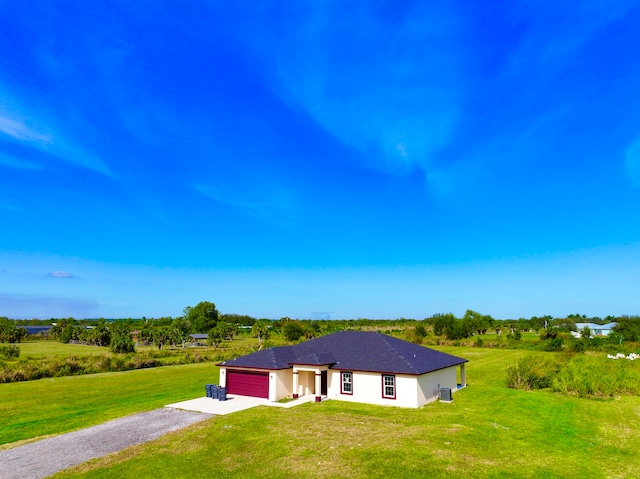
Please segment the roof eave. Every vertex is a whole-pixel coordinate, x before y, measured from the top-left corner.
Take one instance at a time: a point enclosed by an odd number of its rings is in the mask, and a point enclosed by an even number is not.
[[[293,361],[295,362],[289,362],[288,364],[292,366],[294,365],[307,366],[327,366],[331,367],[333,365],[337,363],[335,362],[321,363],[311,363],[297,362]]]
[[[427,370],[422,372],[417,372],[385,370],[377,370],[356,368],[352,368],[344,367],[340,366],[331,368],[332,370],[341,371],[366,372],[380,374],[397,374],[413,376],[418,376],[449,368],[458,366],[469,361],[465,359],[463,361],[461,358],[461,361],[457,363],[449,365]]]
[[[233,365],[221,363],[217,363],[216,366],[221,367],[232,369],[239,369],[262,370],[267,370],[274,371],[286,369],[290,369],[289,367],[283,368],[272,367],[258,366],[247,366]]]

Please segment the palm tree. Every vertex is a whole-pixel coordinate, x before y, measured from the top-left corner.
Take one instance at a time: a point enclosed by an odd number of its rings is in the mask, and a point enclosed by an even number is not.
[[[270,326],[267,320],[259,320],[254,323],[252,330],[252,336],[258,338],[258,342],[259,346],[258,350],[262,350],[263,340],[268,339],[269,335],[269,330]]]

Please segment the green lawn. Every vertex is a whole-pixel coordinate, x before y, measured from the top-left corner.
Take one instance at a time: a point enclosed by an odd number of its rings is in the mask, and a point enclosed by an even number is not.
[[[417,410],[362,405],[333,401],[306,404],[289,409],[263,407],[214,418],[148,443],[90,462],[54,477],[63,478],[205,478],[213,477],[237,478],[346,477],[355,478],[444,477],[503,478],[617,478],[640,477],[640,397],[629,397],[607,400],[591,400],[557,395],[546,391],[525,392],[504,387],[504,367],[530,351],[470,348],[440,347],[436,348],[471,360],[467,365],[468,388],[456,392],[452,404],[434,403]],[[217,382],[217,369],[210,364],[192,365],[0,385],[0,415],[3,419],[3,442],[69,430],[187,398],[201,396],[205,382]],[[6,423],[13,432],[6,433]]]
[[[509,329],[502,331],[499,336],[495,331],[496,330],[491,330],[486,333],[482,335],[475,335],[469,340],[474,340],[480,338],[484,341],[494,341],[499,342],[507,340],[507,336],[509,333]],[[521,341],[532,341],[530,342],[536,341],[540,339],[539,334],[533,331],[525,331],[521,333]]]
[[[121,453],[93,461],[55,477],[63,478],[152,478],[157,476],[177,478],[203,478],[214,477],[237,478],[345,477],[356,478],[439,478],[462,477],[485,478],[574,478],[638,477],[640,471],[638,398],[625,398],[617,401],[601,402],[562,397],[545,392],[528,393],[496,387],[472,386],[457,393],[452,404],[436,403],[418,410],[379,407],[330,401],[319,404],[308,404],[287,410],[264,407],[212,419],[148,444],[131,448]]]
[[[204,395],[204,384],[217,383],[219,379],[219,369],[212,362],[188,365],[163,367],[122,372],[63,377],[16,383],[0,384],[0,418],[2,418],[0,430],[0,444],[66,432],[137,412],[151,410],[171,403]]]
[[[28,357],[37,358],[80,356],[102,354],[109,353],[109,347],[104,347],[76,344],[66,344],[51,340],[38,340],[34,341],[27,341],[17,344],[21,350],[20,359],[25,359]],[[224,341],[220,346],[221,350],[254,346],[257,350],[257,339],[244,336],[239,336],[230,341]],[[178,347],[166,346],[164,349],[197,352],[205,351],[203,352],[217,351],[212,347],[192,347],[188,346],[184,348]],[[148,351],[158,351],[157,346],[137,346],[135,350],[141,352]],[[279,345],[283,341],[275,341]]]
[[[53,357],[79,356],[99,354],[103,354],[109,351],[109,347],[103,347],[73,344],[65,344],[51,340],[45,341],[39,340],[37,341],[28,341],[17,344],[21,351],[20,358],[23,359],[29,356],[34,358]]]

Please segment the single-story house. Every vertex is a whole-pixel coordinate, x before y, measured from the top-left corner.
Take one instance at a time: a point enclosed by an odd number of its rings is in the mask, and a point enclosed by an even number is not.
[[[599,325],[594,323],[576,323],[576,327],[577,331],[572,331],[571,334],[576,338],[581,338],[581,333],[587,326],[591,332],[590,337],[599,336],[608,336],[612,331],[615,326],[617,326],[617,322],[611,322],[603,325]]]
[[[465,364],[467,360],[376,332],[341,331],[290,346],[270,348],[219,363],[220,369],[220,385],[227,387],[228,393],[266,398],[273,402],[286,397],[295,398],[306,395],[314,395],[317,402],[325,398],[381,405],[393,405],[405,407],[420,407],[438,398],[441,388],[449,388],[453,391],[466,385]]]

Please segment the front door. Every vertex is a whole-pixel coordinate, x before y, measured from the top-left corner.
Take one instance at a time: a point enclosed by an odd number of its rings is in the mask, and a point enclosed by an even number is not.
[[[321,395],[327,396],[327,371],[325,371],[327,370],[321,371]]]

